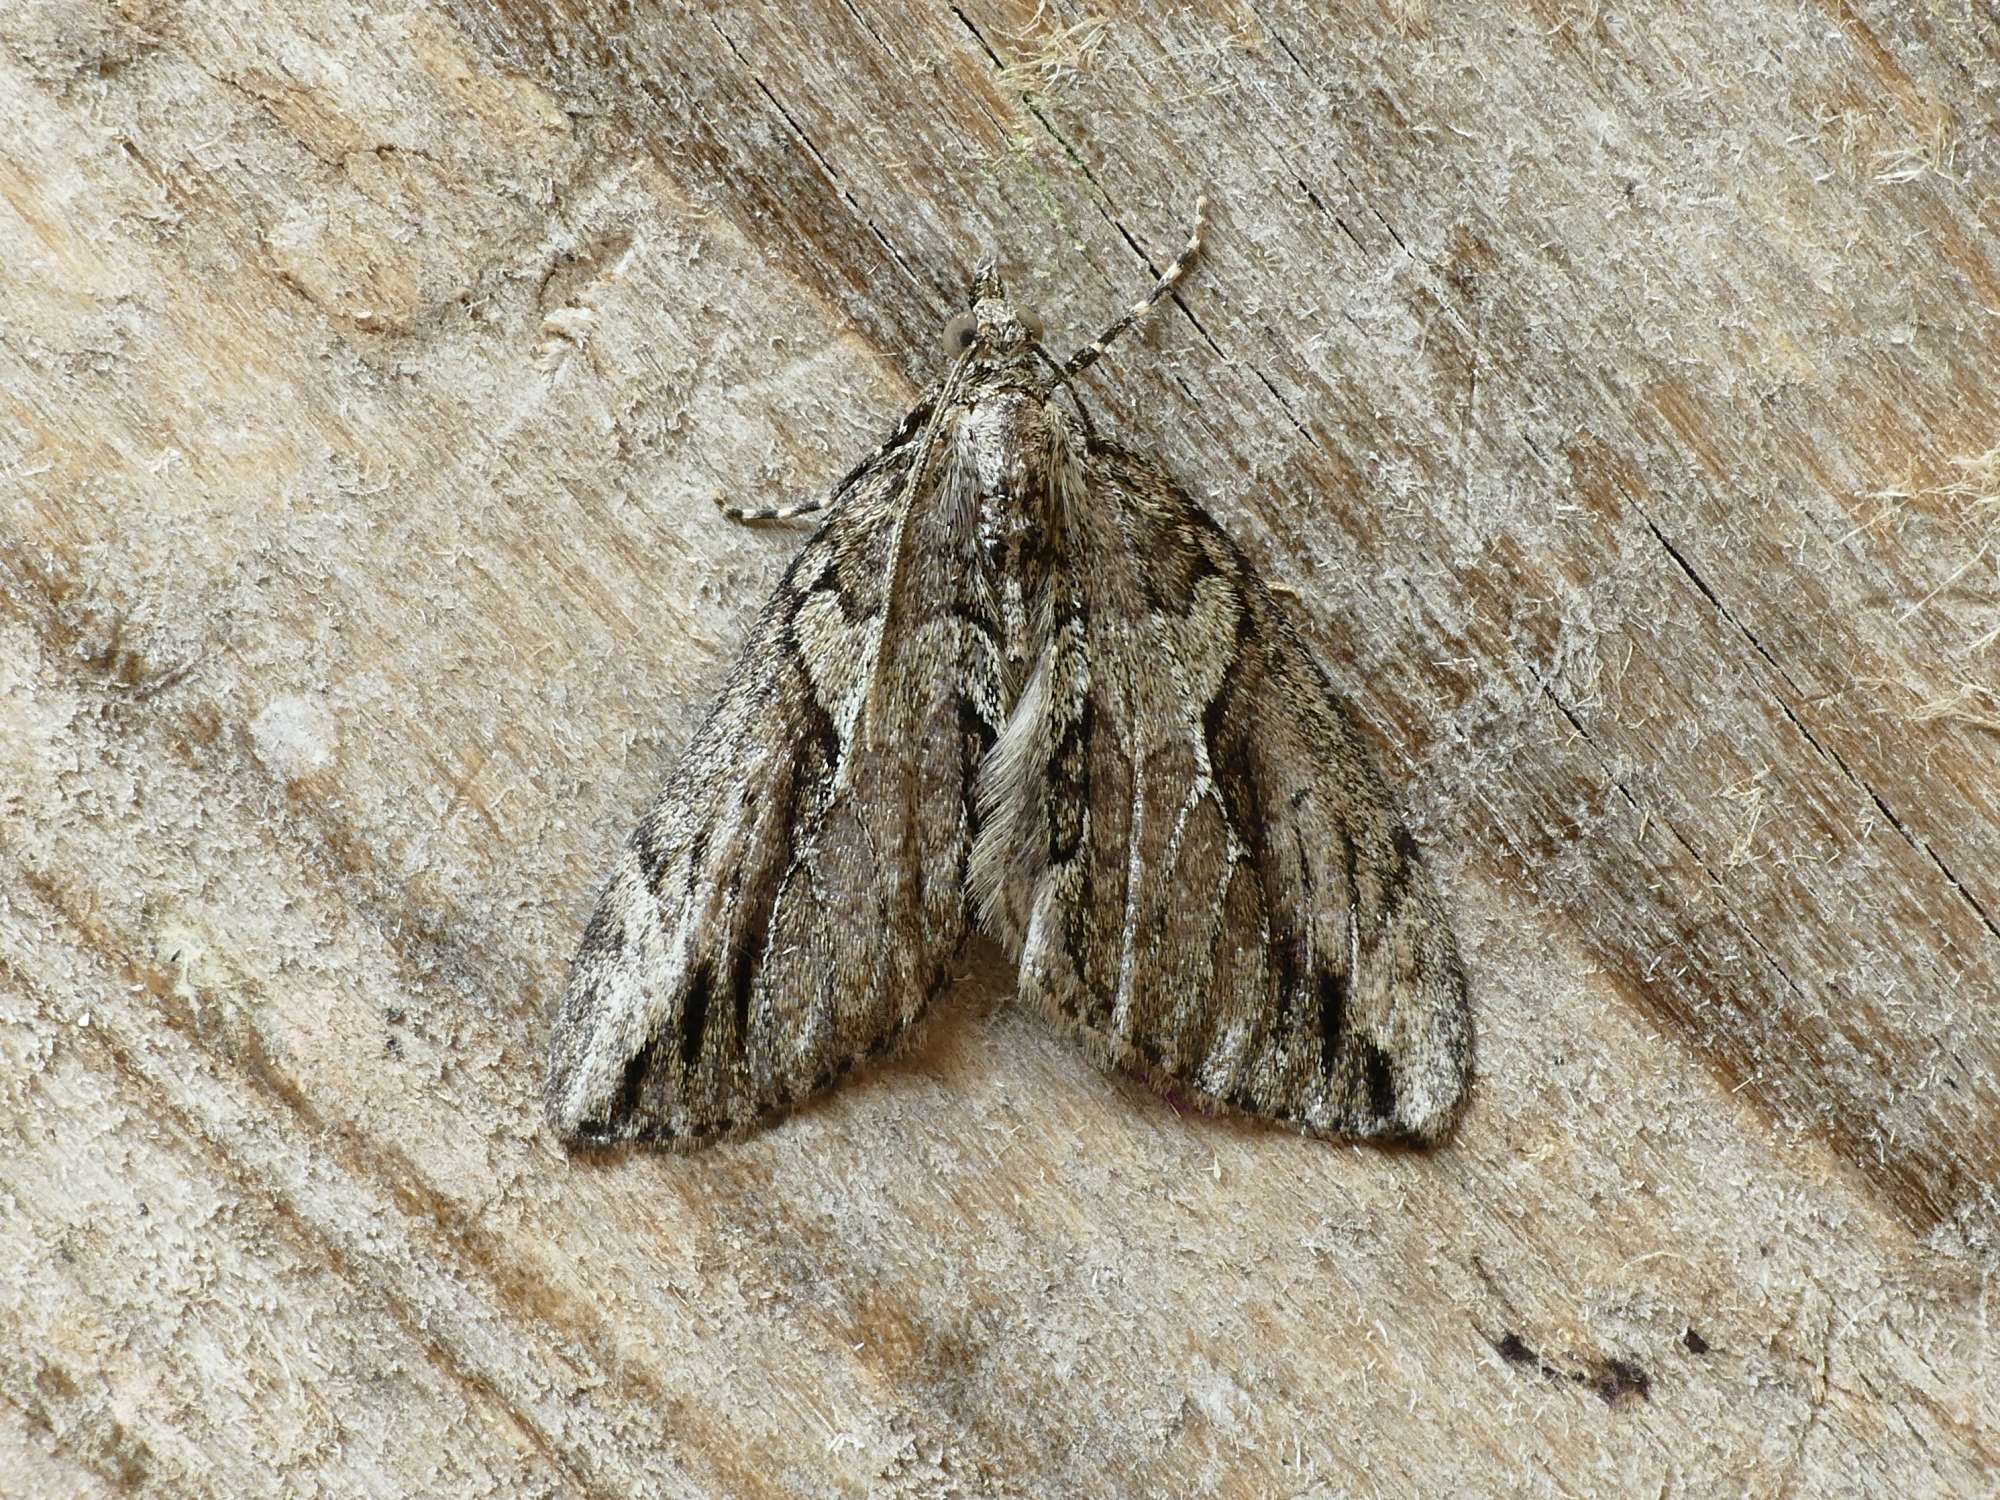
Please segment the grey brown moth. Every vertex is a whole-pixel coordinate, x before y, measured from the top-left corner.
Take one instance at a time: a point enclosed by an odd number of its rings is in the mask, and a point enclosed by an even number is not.
[[[1434,1142],[1448,1130],[1467,1087],[1471,1046],[1465,982],[1444,908],[1345,705],[1236,544],[1156,463],[1095,432],[1073,381],[1180,280],[1201,244],[1200,212],[1186,250],[1107,332],[1059,364],[1044,350],[1039,319],[1007,301],[990,262],[974,276],[970,309],[946,328],[952,363],[895,430],[819,503],[740,517],[829,512],[787,570],[715,704],[621,854],[584,936],[550,1034],[545,1106],[556,1133],[573,1146],[642,1141],[691,1150],[764,1125],[896,1044],[948,983],[954,958],[976,926],[1017,959],[1021,994],[1098,1058],[1203,1106],[1272,1119],[1313,1135]]]

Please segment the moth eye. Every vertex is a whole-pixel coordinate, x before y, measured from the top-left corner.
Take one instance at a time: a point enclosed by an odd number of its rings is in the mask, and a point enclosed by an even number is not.
[[[1042,341],[1045,335],[1044,321],[1038,312],[1031,308],[1017,308],[1017,319],[1036,342]]]
[[[953,318],[946,326],[944,332],[944,343],[949,352],[960,353],[970,348],[977,338],[978,330],[976,318],[971,313],[964,313]]]

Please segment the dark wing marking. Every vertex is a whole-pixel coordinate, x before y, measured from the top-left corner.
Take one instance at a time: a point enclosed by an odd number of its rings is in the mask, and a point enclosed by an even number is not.
[[[1468,1082],[1471,1042],[1464,978],[1442,903],[1345,706],[1235,546],[1207,515],[1149,463],[1108,446],[1090,452],[1084,493],[1064,498],[1064,571],[1052,582],[1043,809],[1023,815],[1044,846],[1016,849],[1014,867],[1033,870],[1017,916],[987,919],[1020,947],[1022,991],[1113,1060],[1210,1105],[1281,1120],[1315,1135],[1437,1140],[1449,1129]]]
[[[975,567],[968,510],[922,438],[912,438],[852,481],[840,509],[803,547],[760,617],[721,695],[623,852],[584,937],[550,1033],[545,1105],[555,1130],[570,1143],[646,1140],[686,1149],[750,1129],[825,1089],[857,1063],[889,1047],[937,995],[967,925],[962,877],[972,834],[968,789],[999,718],[999,663]]]

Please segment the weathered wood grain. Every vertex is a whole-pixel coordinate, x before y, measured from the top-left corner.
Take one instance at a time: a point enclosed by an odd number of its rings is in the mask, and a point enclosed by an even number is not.
[[[1065,6],[430,4],[403,9],[23,0],[0,19],[0,1493],[99,1495],[1987,1495],[2000,1460],[1991,1288],[2000,1158],[2000,238],[2000,17],[1965,3]],[[1283,585],[1372,728],[1458,914],[1481,1022],[1478,1094],[1453,1144],[1429,1156],[1339,1149],[1176,1113],[1014,1012],[989,954],[917,1051],[770,1135],[692,1159],[563,1160],[535,1112],[541,1026],[602,867],[688,731],[793,543],[721,520],[717,495],[762,502],[822,486],[901,415],[979,253],[997,246],[1052,328],[1085,339],[1174,251],[1201,185],[1216,207],[1210,255],[1173,307],[1088,378],[1102,421],[1160,452]]]

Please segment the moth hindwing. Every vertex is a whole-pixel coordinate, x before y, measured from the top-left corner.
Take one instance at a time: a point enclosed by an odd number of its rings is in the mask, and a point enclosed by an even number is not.
[[[1106,1063],[1131,1068],[1182,1097],[1326,1136],[1434,1141],[1448,1130],[1468,1084],[1471,1044],[1465,982],[1443,905],[1342,700],[1234,542],[1155,462],[1094,432],[1072,381],[1181,278],[1201,241],[1196,232],[1147,297],[1061,365],[1041,348],[1039,319],[1008,302],[990,264],[974,278],[970,308],[947,329],[952,363],[892,435],[814,506],[737,514],[751,519],[826,510],[758,619],[726,686],[622,852],[584,936],[551,1030],[545,1103],[556,1131],[572,1145],[642,1140],[688,1150],[770,1121],[899,1041],[946,984],[952,959],[976,924],[1018,960],[1021,993]]]

